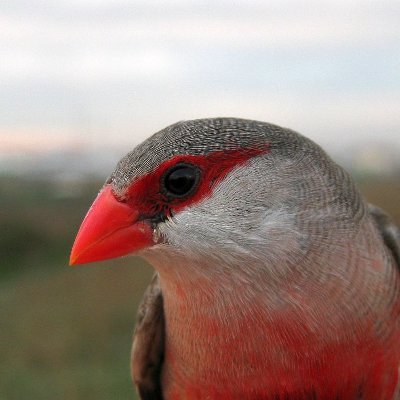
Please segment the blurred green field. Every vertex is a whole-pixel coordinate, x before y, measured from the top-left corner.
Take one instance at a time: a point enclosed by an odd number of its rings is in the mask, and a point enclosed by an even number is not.
[[[61,185],[46,180],[3,177],[0,181],[0,256],[0,400],[44,400],[48,399],[71,400],[122,400],[135,398],[129,375],[129,365],[131,338],[138,302],[152,274],[151,268],[139,259],[131,258],[71,268],[67,266],[69,251],[78,227],[87,209],[100,187],[101,182],[83,183],[79,185],[68,183]],[[369,200],[387,210],[400,225],[400,180],[379,180],[360,181],[359,186]]]
[[[0,252],[1,256],[0,285],[0,400],[90,399],[103,400],[135,398],[130,378],[129,364],[131,340],[137,305],[152,274],[152,269],[137,257],[73,268],[68,266],[69,252],[78,227],[102,182],[85,183],[76,187],[72,185],[60,186],[49,181],[2,178],[0,184]]]

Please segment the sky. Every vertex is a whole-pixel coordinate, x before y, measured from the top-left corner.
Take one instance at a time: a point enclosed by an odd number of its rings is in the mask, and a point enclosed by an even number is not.
[[[179,120],[220,116],[241,117],[271,122],[297,130],[316,141],[329,151],[345,153],[357,148],[379,145],[400,150],[400,2],[396,0],[288,0],[252,1],[136,0],[12,0],[0,4],[0,155],[23,157],[65,149],[83,149],[121,152],[128,151],[151,134]]]

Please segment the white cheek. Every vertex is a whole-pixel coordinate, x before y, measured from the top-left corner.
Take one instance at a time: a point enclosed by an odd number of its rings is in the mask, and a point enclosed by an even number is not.
[[[262,207],[254,208],[249,208],[245,198],[234,197],[226,198],[227,195],[238,194],[223,190],[221,187],[213,196],[198,204],[184,210],[171,219],[160,225],[158,232],[170,246],[187,254],[190,258],[213,257],[217,259],[242,259],[250,256],[259,259],[269,258],[271,262],[280,258],[292,250],[298,250],[301,236],[296,230],[294,220],[295,216],[282,207],[275,209],[267,209]]]
[[[289,184],[293,174],[281,173],[286,169],[269,158],[256,158],[249,163],[232,170],[214,189],[209,197],[181,211],[169,220],[159,225],[157,233],[166,244],[158,249],[165,255],[167,249],[193,260],[213,259],[215,263],[227,263],[231,264],[245,263],[251,259],[271,264],[287,259],[296,260],[303,255],[302,245],[308,241],[296,226],[297,208],[288,200],[296,198],[292,192],[295,185]]]

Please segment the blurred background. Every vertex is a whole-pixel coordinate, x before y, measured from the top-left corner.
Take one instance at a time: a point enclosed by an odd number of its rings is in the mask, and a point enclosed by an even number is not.
[[[350,170],[366,197],[387,210],[400,224],[400,3],[396,0],[269,0],[206,1],[184,0],[14,0],[0,4],[0,377],[0,400],[91,399],[102,400],[134,398],[129,375],[130,346],[137,304],[151,275],[151,268],[138,259],[132,258],[73,268],[67,266],[69,251],[80,223],[100,187],[120,157],[149,135],[179,120],[204,117],[231,116],[269,121],[299,131],[322,145],[335,160]]]

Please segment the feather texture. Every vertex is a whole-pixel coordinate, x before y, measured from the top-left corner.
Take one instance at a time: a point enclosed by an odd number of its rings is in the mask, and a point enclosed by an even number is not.
[[[163,301],[159,283],[159,278],[156,273],[145,293],[139,308],[135,331],[133,337],[131,370],[133,381],[137,387],[141,400],[162,400],[161,379],[161,372],[164,355],[164,343],[165,331],[164,320]]]
[[[156,222],[153,217],[154,245],[139,252],[158,270],[140,306],[132,353],[132,376],[142,399],[160,399],[317,400],[396,400],[398,382],[400,326],[400,231],[381,210],[366,203],[345,171],[333,162],[319,146],[293,131],[262,122],[220,118],[180,122],[157,133],[122,159],[108,181],[117,196],[128,203],[133,197],[136,205],[149,200],[144,193],[156,193],[150,200],[156,208],[159,178],[155,171],[183,157],[194,163],[201,159],[200,170],[210,164],[215,154],[228,156],[256,148],[269,150],[254,153],[251,157],[224,172],[223,176],[201,183],[205,188],[203,196],[195,196],[189,202],[170,203],[165,218]],[[142,218],[149,217],[147,205]],[[230,164],[219,158],[220,163]]]

